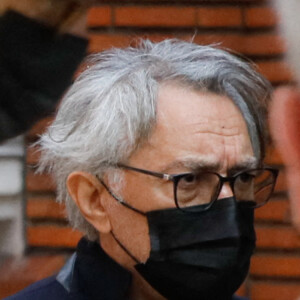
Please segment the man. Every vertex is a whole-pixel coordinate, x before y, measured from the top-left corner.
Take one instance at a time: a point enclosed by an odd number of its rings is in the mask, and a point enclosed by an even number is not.
[[[300,60],[299,45],[300,41],[299,37],[300,23],[298,19],[298,15],[300,8],[300,3],[296,0],[291,0],[284,3],[278,0],[273,3],[275,3],[281,21],[280,26],[286,41],[288,58],[296,80],[296,87],[280,87],[275,91],[270,113],[270,129],[273,137],[276,143],[276,146],[280,153],[284,162],[286,171],[286,177],[289,191],[290,210],[293,224],[298,231],[300,231],[300,168],[300,124],[299,120],[300,110],[300,93],[299,89],[300,75]]]
[[[166,40],[156,44],[146,40],[137,48],[115,49],[92,56],[86,69],[66,95],[53,124],[41,139],[42,156],[40,170],[47,168],[55,173],[58,190],[58,199],[66,203],[71,224],[87,236],[80,241],[76,252],[58,275],[34,285],[11,299],[197,299],[216,300],[239,299],[233,295],[247,275],[251,255],[255,246],[255,234],[253,226],[253,209],[266,203],[274,187],[278,171],[263,167],[264,150],[266,139],[265,115],[270,89],[269,83],[246,63],[220,49],[175,40]]]
[[[298,15],[300,8],[300,3],[296,0],[292,0],[285,2],[279,0],[275,2],[282,22],[280,23],[287,45],[288,59],[295,76],[297,87],[281,87],[276,90],[274,94],[274,100],[271,107],[270,118],[270,126],[273,138],[285,164],[287,181],[289,188],[290,209],[293,223],[299,232],[300,230],[300,153],[300,124],[299,120],[300,110],[300,92],[298,87],[300,80],[300,58],[299,47],[300,41],[299,37],[300,23],[298,19]]]

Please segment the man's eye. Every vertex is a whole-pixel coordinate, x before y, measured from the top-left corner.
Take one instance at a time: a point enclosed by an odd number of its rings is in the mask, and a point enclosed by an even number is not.
[[[188,183],[194,183],[196,179],[196,176],[192,174],[188,175],[187,175],[182,178],[183,182]]]
[[[189,174],[184,176],[179,180],[177,188],[179,189],[186,190],[190,190],[196,188],[198,185],[199,178],[195,175],[193,174]]]
[[[239,175],[239,180],[244,183],[247,183],[252,181],[255,177],[253,174],[248,173],[244,173]]]

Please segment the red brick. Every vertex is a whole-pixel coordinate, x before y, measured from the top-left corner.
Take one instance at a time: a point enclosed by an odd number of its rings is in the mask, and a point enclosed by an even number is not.
[[[218,47],[223,48],[228,48],[235,51],[239,52],[243,52],[244,48],[243,41],[243,37],[239,34],[234,34],[226,33],[222,34],[212,33],[210,34],[197,34],[194,38],[194,42],[199,44],[206,45],[215,44],[219,44]]]
[[[199,34],[195,36],[194,41],[200,44],[220,44],[220,47],[224,48],[228,48],[243,54],[248,55],[267,55],[280,54],[284,53],[284,48],[281,37],[276,34],[263,33],[265,34],[246,35],[226,33],[222,34],[214,33],[209,34]]]
[[[251,262],[251,266],[250,271],[251,275],[259,276],[282,277],[300,277],[300,256],[281,254],[283,255],[274,254],[269,255],[263,254],[253,255]]]
[[[257,240],[257,247],[259,248],[290,249],[300,249],[300,237],[296,230],[292,227],[278,226],[266,227],[268,226],[256,226]]]
[[[189,41],[191,40],[193,36],[189,34],[185,34],[181,33],[169,34],[156,33],[152,34],[147,34],[131,35],[109,34],[94,34],[90,35],[90,47],[89,52],[97,52],[108,49],[114,47],[123,47],[134,46],[139,43],[139,39],[148,39],[157,42],[161,41],[168,38],[177,38]]]
[[[194,36],[194,42],[201,44],[213,44],[220,43],[220,47],[228,48],[247,55],[264,55],[283,54],[285,49],[281,38],[275,34],[261,34],[246,36],[239,34],[223,33],[225,34],[210,33],[212,34],[198,34]],[[151,40],[151,36],[160,36],[160,39],[175,37],[186,39],[191,39],[193,35],[183,34],[162,34],[158,33],[156,34],[129,36],[131,35],[111,34],[106,33],[104,34],[90,34],[90,52],[96,52],[113,47],[124,47],[130,45],[132,41],[142,37],[149,37]]]
[[[149,27],[177,27],[196,26],[196,9],[193,7],[175,7],[161,6],[157,7],[145,6],[130,6],[126,7],[117,7],[115,10],[115,26],[126,26]]]
[[[130,45],[130,43],[134,38],[133,36],[117,34],[113,34],[105,33],[103,34],[92,34],[90,35],[89,52],[98,52],[114,47],[125,47]]]
[[[150,40],[154,42],[158,42],[163,40],[173,38],[177,38],[182,40],[191,41],[192,37],[193,36],[188,34],[182,33],[165,34],[159,33],[153,33],[151,34],[141,35],[140,38],[145,38]]]
[[[46,277],[50,276],[58,272],[60,268],[64,265],[65,261],[65,255],[40,255],[38,256],[30,256],[19,258],[15,258],[9,259],[3,263],[0,268],[0,298],[2,299],[17,292],[31,284]]]
[[[264,33],[260,34],[256,34],[246,35],[243,38],[243,51],[240,51],[243,53],[247,55],[274,55],[283,54],[285,51],[283,40],[278,34],[268,33]]]
[[[242,24],[242,15],[241,8],[225,7],[211,7],[207,8],[199,8],[197,11],[197,15],[198,25],[204,27],[234,27],[241,26]]]
[[[61,247],[74,248],[77,244],[82,235],[81,233],[72,229],[68,227],[62,227],[51,225],[40,225],[38,226],[33,226],[27,227],[27,238],[29,246],[52,247]]]
[[[29,146],[28,148],[27,146],[26,160],[27,164],[36,165],[37,165],[38,162],[40,157],[40,152],[38,151],[38,147],[33,147]]]
[[[275,11],[271,7],[265,6],[261,6],[263,7],[257,6],[259,7],[252,7],[245,9],[245,14],[244,12],[245,20],[245,25],[248,27],[269,27],[276,26],[277,22],[278,22],[278,18]]]
[[[174,34],[161,34],[161,33],[142,35],[132,35],[110,34],[90,34],[90,52],[98,52],[113,47],[125,47],[130,45],[140,38],[148,38],[154,41],[158,41],[167,38],[175,37],[187,40],[193,39],[195,43],[206,45],[209,44],[220,44],[219,47],[231,49],[238,52],[250,55],[261,55],[278,54],[283,53],[284,49],[279,36],[271,34],[263,34],[251,36],[244,36],[240,34],[234,34],[228,33],[220,34],[212,33],[198,34],[194,36],[187,34],[178,33]]]
[[[274,83],[279,82],[287,81],[291,81],[293,76],[288,64],[283,61],[263,61],[265,62],[261,62],[257,63],[260,72],[270,81]]]
[[[284,170],[280,170],[277,180],[275,188],[275,192],[283,192],[287,191],[287,184],[285,175],[285,171]]]
[[[274,198],[275,197],[271,198],[267,204],[255,210],[255,219],[257,220],[285,222],[286,223],[290,223],[291,219],[290,218],[289,203],[287,198],[286,197],[282,197],[278,199],[278,197]]]
[[[271,281],[265,282],[259,282],[255,281],[251,283],[251,299],[254,300],[297,300],[300,295],[300,283],[290,282],[269,282]]]
[[[40,197],[37,197],[33,198],[29,198],[27,201],[27,207],[26,214],[27,212],[27,217],[32,218],[43,218],[64,219],[66,218],[65,209],[64,205],[55,202],[55,198],[46,197],[44,198]]]
[[[96,6],[98,7],[94,7],[89,10],[87,21],[87,25],[90,27],[103,26],[107,26],[111,25],[112,19],[112,11],[110,6]]]
[[[26,183],[27,191],[34,192],[41,192],[39,191],[48,192],[54,192],[55,190],[55,184],[51,176],[52,175],[44,174],[35,174],[33,170],[29,170],[27,173],[26,179]]]
[[[283,162],[282,158],[280,154],[277,150],[277,149],[272,146],[267,149],[266,157],[265,162],[265,163],[269,165],[282,165],[283,163]]]

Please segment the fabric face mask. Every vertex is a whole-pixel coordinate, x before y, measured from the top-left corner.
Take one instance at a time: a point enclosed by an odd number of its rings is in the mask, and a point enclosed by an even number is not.
[[[233,197],[217,200],[209,210],[195,213],[182,212],[176,208],[152,211],[145,213],[139,211],[122,202],[125,206],[147,217],[149,228],[151,251],[148,260],[144,263],[140,263],[113,234],[114,238],[120,245],[137,263],[135,267],[140,274],[155,290],[168,299],[175,300],[179,299],[224,300],[231,299],[234,293],[244,280],[248,272],[251,256],[255,247],[254,214],[253,209],[245,203],[237,203]]]

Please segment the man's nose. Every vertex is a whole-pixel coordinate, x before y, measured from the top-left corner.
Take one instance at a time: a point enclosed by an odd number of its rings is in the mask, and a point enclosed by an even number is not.
[[[230,197],[234,196],[233,195],[233,192],[231,187],[229,183],[230,182],[224,182],[220,192],[218,198],[219,199]]]

